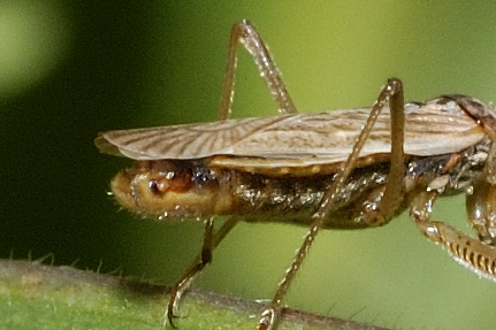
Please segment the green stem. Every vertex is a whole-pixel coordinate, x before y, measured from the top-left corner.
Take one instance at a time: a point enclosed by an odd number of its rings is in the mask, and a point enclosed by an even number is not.
[[[5,329],[162,329],[167,287],[149,283],[65,267],[46,266],[36,262],[0,260],[0,328]],[[254,329],[258,316],[263,306],[256,303],[211,293],[189,290],[182,299],[179,310],[185,317],[177,318],[176,325],[180,330],[193,329]],[[385,329],[365,324],[308,313],[286,308],[276,330],[297,329],[333,329],[374,330]]]

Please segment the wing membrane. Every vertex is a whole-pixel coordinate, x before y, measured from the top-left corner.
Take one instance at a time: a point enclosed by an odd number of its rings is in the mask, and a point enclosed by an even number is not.
[[[306,165],[337,162],[346,160],[369,114],[370,108],[331,111],[315,114],[302,114],[257,118],[235,119],[219,122],[180,125],[129,130],[111,131],[100,134],[95,143],[102,152],[138,160],[179,159],[195,159],[221,155],[230,156],[256,157],[277,160],[276,164],[284,164],[286,160],[291,163],[299,159]],[[456,152],[475,144],[484,138],[484,133],[481,127],[453,101],[441,102],[436,99],[424,104],[407,104],[405,108],[406,120],[404,149],[406,154],[425,156]],[[390,119],[389,108],[385,107],[381,112],[360,155],[362,157],[370,155],[390,152]]]

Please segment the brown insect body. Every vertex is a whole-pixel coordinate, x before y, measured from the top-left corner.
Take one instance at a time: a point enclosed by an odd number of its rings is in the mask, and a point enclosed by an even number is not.
[[[383,225],[407,208],[418,229],[430,240],[444,247],[453,259],[482,277],[496,281],[496,114],[491,107],[471,97],[460,95],[447,95],[422,103],[404,103],[402,82],[397,78],[388,79],[372,108],[349,109],[312,114],[298,114],[260,35],[249,21],[243,21],[233,26],[229,47],[228,62],[219,121],[215,122],[106,132],[100,133],[95,142],[101,152],[137,160],[132,168],[121,172],[113,179],[111,186],[116,199],[124,208],[142,215],[161,219],[206,218],[203,248],[196,261],[181,279],[172,287],[166,313],[168,321],[172,323],[178,301],[193,279],[212,259],[212,252],[240,219],[248,221],[277,221],[307,225],[309,230],[258,324],[260,330],[271,329],[280,313],[282,300],[321,228],[356,229]],[[261,118],[227,119],[232,102],[237,43],[241,42],[252,56],[283,115]],[[442,222],[430,220],[432,205],[439,196],[467,192],[467,208],[470,222],[478,234],[477,240]],[[212,217],[218,215],[231,215],[220,229],[214,233]]]
[[[138,161],[133,168],[120,173],[112,180],[112,190],[119,203],[132,212],[161,219],[203,218],[216,215],[241,215],[245,221],[278,221],[308,225],[324,195],[332,183],[336,173],[324,175],[302,176],[270,176],[229,169],[210,169],[208,159],[192,161],[159,161]],[[409,193],[426,188],[435,180],[439,181],[439,176],[447,179],[434,188],[446,194],[463,193],[466,188],[472,185],[472,180],[482,171],[487,153],[487,140],[483,140],[480,144],[457,153],[426,157],[413,156],[406,162],[408,189],[403,197],[404,201],[397,213],[401,213],[409,204]],[[369,227],[361,218],[366,212],[380,201],[389,173],[389,162],[383,161],[355,169],[339,196],[336,209],[325,222],[325,228],[337,228],[348,229]],[[167,188],[161,190],[153,188],[165,181]]]
[[[279,117],[268,117],[261,120],[231,120],[228,127],[244,132],[243,137],[251,146],[258,135],[265,135],[267,131],[287,141],[277,154],[271,149],[270,156],[260,157],[241,155],[214,155],[214,148],[210,147],[209,153],[196,150],[197,154],[210,157],[188,160],[181,159],[145,160],[139,161],[129,170],[119,173],[112,183],[112,190],[119,203],[133,212],[147,216],[163,219],[207,217],[217,215],[241,215],[245,221],[278,221],[309,224],[325,193],[331,185],[337,172],[342,168],[343,162],[322,163],[322,159],[334,158],[340,160],[346,156],[348,139],[356,139],[356,136],[346,137],[342,146],[338,141],[322,141],[321,144],[333,144],[334,148],[318,155],[306,154],[296,158],[296,154],[301,153],[301,144],[291,145],[288,136],[296,137],[293,130],[284,129],[278,134]],[[401,204],[396,213],[402,212],[409,204],[409,193],[427,188],[433,180],[440,181],[439,177],[445,178],[441,185],[437,184],[436,189],[446,194],[462,192],[482,170],[487,157],[488,142],[478,125],[449,99],[439,98],[424,104],[412,104],[407,107],[405,149],[416,154],[438,152],[439,146],[434,141],[422,148],[426,138],[421,129],[428,127],[432,120],[447,120],[441,116],[450,116],[451,126],[430,127],[430,134],[441,136],[446,139],[446,153],[428,156],[408,155],[405,160],[405,183],[407,187]],[[325,228],[364,228],[369,226],[363,220],[363,214],[372,209],[380,202],[389,172],[389,155],[383,147],[391,143],[386,122],[374,128],[364,149],[367,154],[358,159],[355,169],[340,193],[335,210],[325,222]],[[212,136],[213,132],[225,134],[225,123],[217,123],[224,129],[214,130],[215,126],[211,123],[166,127],[152,130],[153,141],[147,141],[148,149],[142,149],[137,159],[153,158],[160,147],[165,157],[178,151],[187,158],[189,150],[186,146],[180,149],[168,148],[161,145],[165,141],[171,144],[167,136],[169,132],[191,130],[195,132],[199,141],[204,141],[202,134],[206,131],[210,140],[222,139],[222,136]],[[309,113],[303,117],[314,126],[305,127],[306,133],[316,126],[321,128],[320,133],[327,132],[327,139],[337,136],[350,135],[364,118],[365,110],[340,112],[348,121],[331,113],[333,118],[340,118],[339,123],[327,122],[327,126],[322,125],[322,114],[316,114],[317,121]],[[143,140],[134,138],[133,131],[114,131],[101,134],[98,143],[104,151],[113,148],[126,155],[137,154]],[[299,133],[304,133],[300,120],[295,120],[300,126]],[[233,146],[225,139],[218,144]],[[284,167],[277,167],[273,163],[285,163]],[[189,145],[197,146],[196,142],[189,139]],[[483,138],[473,146],[473,140]],[[250,129],[242,127],[247,122]],[[267,128],[267,123],[271,123],[273,127]],[[334,128],[331,134],[328,125]],[[238,146],[244,142],[239,139]],[[160,132],[156,138],[154,132]]]

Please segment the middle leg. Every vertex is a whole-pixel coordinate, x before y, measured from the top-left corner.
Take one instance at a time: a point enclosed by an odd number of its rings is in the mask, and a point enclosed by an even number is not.
[[[389,101],[391,112],[391,131],[392,149],[395,154],[391,155],[391,180],[388,181],[382,202],[379,205],[379,212],[374,215],[379,220],[374,220],[371,214],[369,219],[372,224],[379,224],[388,220],[393,214],[397,206],[397,199],[403,188],[404,162],[403,144],[404,138],[404,101],[402,84],[400,79],[388,79],[387,84],[383,87],[357,140],[347,161],[331,186],[322,199],[321,205],[313,217],[313,222],[305,237],[303,242],[281,282],[268,308],[263,311],[262,317],[259,321],[258,330],[264,330],[271,329],[280,313],[282,300],[302,263],[325,220],[335,208],[339,193],[343,188],[359,157],[360,152],[366,142],[376,120],[385,103]],[[396,203],[391,205],[385,203]]]

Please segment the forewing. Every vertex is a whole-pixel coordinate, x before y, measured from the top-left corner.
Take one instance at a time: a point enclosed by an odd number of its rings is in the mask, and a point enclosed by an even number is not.
[[[102,152],[138,160],[177,159],[195,159],[221,155],[265,158],[274,160],[283,167],[285,160],[291,163],[295,160],[300,160],[304,166],[314,163],[328,163],[346,160],[369,114],[370,109],[339,110],[313,114],[282,115],[272,117],[237,119],[218,122],[160,127],[130,130],[112,131],[100,134],[95,143]],[[454,102],[433,100],[422,105],[408,104],[405,107],[406,120],[404,149],[406,154],[425,156],[456,152],[475,144],[484,138],[484,131]],[[385,107],[380,114],[360,155],[364,156],[390,152],[390,121],[389,108]]]
[[[95,139],[95,143],[101,152],[118,156],[122,156],[137,160],[180,159],[195,159],[207,157],[214,155],[234,155],[236,151],[236,146],[249,138],[266,129],[267,126],[272,126],[285,119],[283,115],[278,117],[252,118],[229,120],[218,122],[178,125],[126,130],[119,130],[102,133]]]

